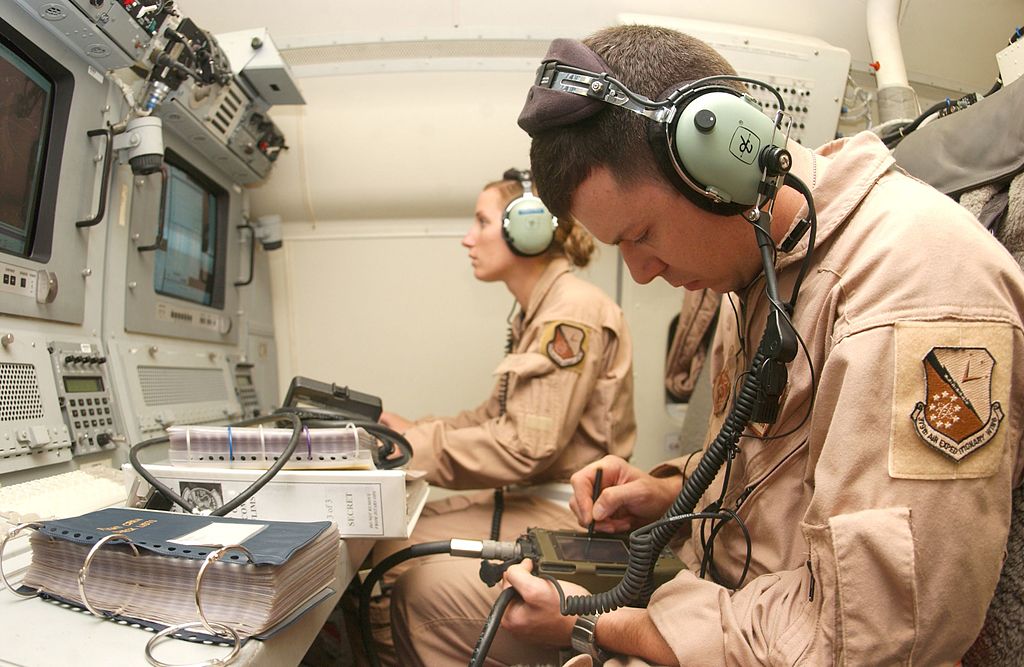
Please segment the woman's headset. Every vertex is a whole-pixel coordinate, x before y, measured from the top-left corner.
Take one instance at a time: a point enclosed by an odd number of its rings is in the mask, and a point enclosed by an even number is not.
[[[522,171],[512,168],[503,173],[503,180],[519,181],[523,189],[523,193],[508,203],[503,213],[502,226],[503,237],[514,254],[526,257],[538,256],[548,250],[553,242],[558,225],[558,221],[549,211],[540,198],[532,192],[532,175],[527,169]]]
[[[755,99],[728,85],[729,81],[747,82],[763,87],[777,97],[780,110],[784,109],[784,102],[777,90],[762,81],[734,75],[713,76],[673,85],[656,100],[635,93],[607,72],[609,68],[600,57],[580,41],[560,39],[554,41],[538,71],[535,83],[518,123],[530,133],[577,122],[600,111],[608,103],[648,118],[648,139],[661,171],[678,190],[702,208],[724,215],[740,214],[773,195],[772,185],[765,185],[769,174],[788,171],[792,158],[786,150],[787,133],[780,130],[781,115],[774,121],[766,116]]]

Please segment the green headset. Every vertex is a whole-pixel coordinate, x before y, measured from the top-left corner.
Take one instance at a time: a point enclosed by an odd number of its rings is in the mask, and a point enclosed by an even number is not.
[[[502,234],[507,244],[514,254],[525,257],[533,257],[544,253],[551,247],[559,222],[549,211],[540,198],[532,192],[532,176],[529,170],[519,170],[512,168],[503,173],[503,180],[514,180],[519,182],[523,189],[523,193],[508,203],[504,210],[502,218]]]
[[[594,52],[578,40],[556,39],[540,67],[535,82],[518,122],[531,136],[542,130],[577,123],[611,104],[648,118],[648,140],[662,173],[682,193],[702,208],[724,215],[736,215],[757,206],[772,196],[780,180],[766,178],[767,174],[788,171],[792,160],[786,148],[786,133],[780,130],[781,114],[774,121],[764,114],[757,100],[729,85],[731,81],[748,82],[762,87],[777,96],[780,110],[785,108],[781,95],[771,86],[758,80],[734,75],[713,76],[674,85],[655,100],[636,93],[608,73],[610,67]]]

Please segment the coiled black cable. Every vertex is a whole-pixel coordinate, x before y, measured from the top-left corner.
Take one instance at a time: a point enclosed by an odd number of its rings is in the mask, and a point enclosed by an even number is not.
[[[624,578],[612,590],[588,596],[568,596],[562,608],[563,615],[575,615],[593,613],[605,613],[624,606],[646,606],[654,590],[652,575],[658,556],[676,532],[676,526],[669,524],[659,524],[648,532],[634,531],[630,534],[629,560]],[[668,511],[663,515],[663,522],[681,515],[690,515],[737,444],[751,416],[760,384],[754,372],[746,375],[738,396],[718,435],[711,444]],[[759,368],[766,356],[763,350],[759,349],[751,363],[751,368]]]
[[[248,419],[232,424],[231,427],[243,427],[289,419],[292,423],[293,432],[285,449],[270,468],[235,498],[210,513],[214,516],[225,516],[244,503],[271,480],[290,460],[299,440],[303,424],[296,414],[272,414]],[[167,442],[171,439],[169,434],[136,444],[129,451],[129,461],[138,474],[154,488],[168,499],[190,513],[196,513],[196,508],[177,493],[161,482],[146,469],[139,459],[138,455],[140,451],[151,446]]]
[[[500,540],[500,532],[504,509],[504,491],[500,487],[494,490],[493,500],[494,504],[492,516],[490,539],[495,540]],[[499,416],[505,416],[507,412],[507,401],[510,377],[510,372],[504,372],[501,378],[498,397],[499,407]],[[510,355],[514,348],[515,337],[512,325],[512,321],[518,302],[513,300],[513,304],[506,319],[508,324],[505,347],[505,355]]]
[[[490,539],[495,541],[500,539],[501,525],[504,508],[504,496],[503,489],[499,488],[494,490],[493,499],[494,506],[492,516]]]
[[[750,372],[745,374],[742,386],[722,427],[668,511],[663,515],[663,521],[668,522],[672,517],[692,514],[696,505],[710,486],[718,472],[734,452],[741,436],[753,414],[761,388],[758,371],[772,356],[772,346],[779,344],[778,339],[772,335],[772,319],[770,316],[765,331],[750,365]],[[634,531],[630,535],[630,554],[626,572],[622,580],[612,590],[588,596],[571,596],[566,599],[561,611],[566,615],[607,612],[623,606],[646,606],[654,590],[653,572],[658,556],[678,529],[670,523],[655,525],[649,532]],[[779,303],[777,279],[772,260],[773,243],[766,229],[755,226],[762,255],[767,293],[770,303],[786,317],[785,311]]]

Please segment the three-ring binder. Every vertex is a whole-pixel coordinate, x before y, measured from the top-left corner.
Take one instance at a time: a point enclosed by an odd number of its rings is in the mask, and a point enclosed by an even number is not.
[[[254,560],[252,553],[241,544],[223,545],[207,554],[196,576],[193,593],[196,610],[199,620],[171,625],[154,634],[145,646],[145,657],[152,667],[186,667],[161,661],[153,655],[153,646],[166,637],[193,628],[201,627],[213,636],[219,638],[230,639],[232,646],[228,655],[198,663],[190,663],[187,667],[223,667],[231,664],[238,655],[244,635],[225,623],[210,621],[203,610],[201,599],[201,588],[203,579],[210,565],[231,551],[239,551],[245,554],[251,564]],[[91,547],[77,575],[78,591],[84,606],[92,615],[100,619],[116,619],[124,612],[131,598],[114,611],[100,610],[91,603],[86,593],[86,584],[90,568],[97,553],[107,542],[122,541],[132,549],[135,557],[139,556],[139,549],[132,540],[124,535],[113,533],[103,537]],[[36,597],[42,592],[38,589],[23,591],[11,584],[3,568],[3,555],[8,541],[24,529],[31,528],[38,530],[42,525],[37,522],[26,522],[13,527],[0,541],[0,577],[7,588],[17,595],[27,598]],[[132,594],[138,589],[138,582],[133,582]]]
[[[151,665],[169,666],[154,655],[154,646],[167,636],[228,646],[228,655],[202,664],[206,667],[225,665],[236,658],[244,640],[265,638],[336,593],[334,584],[341,552],[337,525],[331,521],[298,522],[257,520],[120,507],[103,509],[78,516],[25,523],[0,538],[0,580],[21,598],[40,596],[80,608],[99,619],[110,619],[159,632],[148,638],[146,656]],[[28,532],[32,559],[21,581],[16,583],[4,568],[4,548],[9,555],[11,538]]]

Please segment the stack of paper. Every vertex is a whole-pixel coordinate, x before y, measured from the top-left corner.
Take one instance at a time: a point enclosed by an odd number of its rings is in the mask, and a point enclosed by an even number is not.
[[[267,469],[274,465],[286,448],[294,431],[289,428],[198,426],[173,426],[168,429],[170,462],[174,465],[203,467],[209,466],[256,469]],[[290,469],[374,469],[375,440],[364,428],[346,427],[342,428],[305,428],[301,434],[299,441],[284,467]]]

